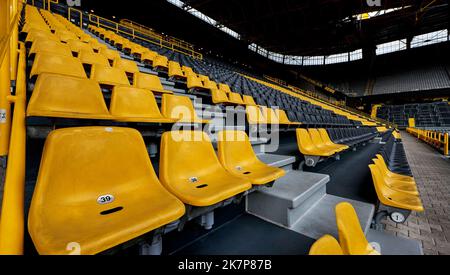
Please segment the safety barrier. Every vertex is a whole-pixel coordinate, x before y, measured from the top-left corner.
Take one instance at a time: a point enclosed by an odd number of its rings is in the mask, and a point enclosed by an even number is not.
[[[449,133],[447,132],[442,132],[412,128],[407,128],[407,132],[409,133],[420,140],[421,140],[435,148],[441,152],[446,156],[449,156]]]

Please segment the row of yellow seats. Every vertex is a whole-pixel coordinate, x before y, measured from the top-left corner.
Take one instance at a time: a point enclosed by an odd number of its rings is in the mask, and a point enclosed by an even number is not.
[[[55,74],[43,73],[38,78],[28,105],[27,112],[27,117],[46,117],[61,118],[107,120],[114,120],[124,122],[161,123],[176,123],[174,122],[202,124],[210,121],[198,118],[192,103],[189,97],[165,94],[162,96],[161,111],[159,109],[154,95],[150,90],[129,86],[115,86],[112,91],[109,109],[106,105],[100,86],[97,82],[93,80]]]
[[[256,185],[264,185],[284,176],[285,170],[268,166],[258,160],[247,137],[244,132],[225,131],[220,133],[218,157],[209,138],[204,132],[188,131],[165,132],[161,141],[161,153],[158,179],[151,162],[142,136],[136,130],[125,128],[86,127],[84,128],[68,128],[53,131],[46,140],[36,185],[28,215],[28,230],[39,254],[69,254],[67,248],[71,244],[78,244],[80,254],[96,254],[114,247],[178,220],[187,212],[184,204],[197,207],[208,207],[242,194]]]
[[[349,146],[340,144],[335,144],[330,138],[326,129],[296,129],[297,141],[300,152],[304,155],[307,156],[330,157],[337,154],[341,152],[349,149]]]
[[[374,164],[369,165],[376,193],[379,200],[382,204],[391,207],[420,212],[424,211],[416,183],[413,177],[408,176],[395,173],[389,170],[385,160],[382,155],[378,154],[373,160]]]
[[[116,47],[122,49],[126,52],[131,54],[141,62],[152,67],[158,71],[169,71],[169,62],[168,58],[140,45],[130,41],[115,33],[95,26],[89,26],[90,31],[97,35],[108,43],[110,43]]]
[[[356,211],[350,203],[345,202],[337,205],[335,209],[337,226],[339,238],[339,243],[332,235],[325,235],[314,243],[310,249],[309,255],[380,255],[380,252],[374,249],[367,240],[360,224]]]
[[[210,80],[208,76],[196,74],[190,67],[185,66],[181,66],[178,62],[170,61],[165,57],[156,57],[157,54],[153,52],[152,57],[152,65],[154,68],[161,67],[167,69],[169,78],[173,80],[182,80],[187,82],[187,87],[189,90],[194,89],[210,90],[212,99],[214,104],[245,105],[256,105],[253,98],[250,96],[241,97],[238,93],[233,93],[227,84],[218,84]],[[108,31],[92,26],[91,30],[103,35],[103,38],[110,41],[114,41],[113,43],[116,47],[125,49],[123,50],[130,53],[145,63],[149,60],[142,60],[143,55],[142,51],[144,47],[138,44],[132,42],[110,31]],[[140,49],[136,52],[132,50],[136,48]],[[157,58],[155,63],[155,58]]]
[[[288,117],[285,111],[281,109],[275,109],[269,108],[265,106],[252,105],[246,105],[246,112],[247,120],[250,125],[273,125],[298,126],[302,124],[298,122],[291,122]]]

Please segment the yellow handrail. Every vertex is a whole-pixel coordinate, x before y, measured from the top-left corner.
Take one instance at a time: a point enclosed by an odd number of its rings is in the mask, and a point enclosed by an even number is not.
[[[411,127],[406,129],[408,133],[409,133],[415,137],[434,147],[440,151],[445,155],[448,156],[449,154],[449,133],[442,133],[434,131],[426,130]]]
[[[16,95],[8,97],[9,102],[14,103],[14,111],[11,134],[10,153],[7,164],[0,221],[0,255],[19,255],[23,254],[24,235],[24,201],[25,179],[26,140],[25,121],[26,97],[26,78],[25,73],[26,69],[25,52],[25,47],[23,43],[20,43],[20,48],[16,89]]]

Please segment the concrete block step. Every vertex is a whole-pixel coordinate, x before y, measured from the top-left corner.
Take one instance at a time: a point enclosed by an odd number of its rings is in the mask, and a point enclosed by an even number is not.
[[[292,170],[292,166],[294,162],[295,164],[296,158],[292,156],[288,156],[271,154],[260,154],[256,156],[263,162],[271,166],[276,167],[283,168],[286,170]]]

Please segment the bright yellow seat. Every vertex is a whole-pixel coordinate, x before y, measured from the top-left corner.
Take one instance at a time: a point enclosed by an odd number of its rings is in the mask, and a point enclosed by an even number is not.
[[[168,70],[168,58],[165,56],[159,55],[155,57],[153,61],[153,68],[163,70]]]
[[[229,99],[230,102],[235,104],[238,105],[245,105],[243,100],[240,94],[231,92],[232,93],[228,93]]]
[[[118,51],[111,49],[110,49],[106,47],[104,49],[103,47],[99,49],[99,53],[103,55],[109,60],[112,65],[114,61],[114,60],[119,59],[121,58],[120,53]]]
[[[186,204],[199,207],[211,206],[249,190],[252,186],[249,180],[239,177],[237,177],[226,171],[220,163],[210,140],[206,133],[199,131],[172,131],[163,134],[161,144],[160,171],[160,181],[169,191],[180,199]]]
[[[135,74],[140,72],[136,62],[135,61],[119,58],[114,60],[113,67],[115,67],[121,69],[127,73],[131,74]]]
[[[72,39],[67,42],[67,44],[72,52],[80,53],[80,51],[93,52],[93,50],[91,46],[87,43],[84,43],[77,39]]]
[[[220,161],[227,171],[234,175],[248,179],[254,185],[263,185],[274,181],[284,176],[287,173],[282,169],[276,167],[272,167],[264,163],[258,159],[253,150],[252,146],[246,133],[242,131],[221,131],[218,135],[218,155]]]
[[[27,112],[27,117],[53,117],[68,118],[91,119],[112,119],[107,108],[100,88],[96,82],[91,80],[74,77],[51,74],[43,74],[38,77],[30,100],[28,105]]]
[[[94,41],[90,41],[89,43],[95,52],[99,53],[101,51],[107,49],[107,46],[106,45],[101,43],[96,40],[92,40]]]
[[[243,100],[245,105],[250,106],[255,106],[257,105],[252,96],[247,95],[243,95]]]
[[[182,65],[182,70],[185,74],[187,76],[191,74],[195,74],[191,67],[183,66]]]
[[[349,146],[346,145],[336,144],[331,140],[326,130],[327,129],[318,129],[320,135],[325,144],[331,148],[335,148],[336,150],[343,151],[349,149]]]
[[[161,114],[155,99],[153,93],[147,90],[133,87],[129,87],[119,86],[121,87],[114,87],[111,99],[110,112],[113,117],[117,120],[127,122],[137,122],[160,123],[175,123],[176,120],[163,117]]]
[[[108,60],[105,56],[98,53],[93,53],[95,52],[89,51],[81,50],[78,56],[78,58],[83,64],[94,65],[98,65],[106,67],[109,67],[110,65],[109,61]]]
[[[211,90],[211,91],[212,102],[215,104],[223,104],[230,103],[230,102],[226,93],[221,90],[217,89],[213,89],[215,90]]]
[[[344,255],[344,254],[340,245],[336,239],[333,236],[329,235],[324,235],[311,246],[309,253],[309,255]]]
[[[334,155],[335,154],[334,150],[327,150],[325,151],[320,148],[318,148],[312,140],[307,130],[305,129],[297,129],[296,132],[297,139],[297,143],[299,148],[299,150],[303,155],[310,156],[316,156],[329,157]]]
[[[217,85],[216,82],[212,81],[208,79],[207,79],[203,81],[204,83],[204,88],[208,89],[209,90],[217,89]]]
[[[183,72],[179,63],[174,61],[170,61],[169,64],[168,69],[168,73],[169,77],[174,78],[181,79],[185,80],[186,78],[185,74]]]
[[[156,52],[148,50],[143,53],[141,57],[141,62],[144,62],[145,64],[152,65],[154,60],[158,54]]]
[[[173,94],[173,92],[171,91],[165,90],[158,76],[150,74],[142,73],[137,73],[135,76],[135,81],[134,86],[138,87],[139,88],[146,89],[150,90],[156,94]]]
[[[344,149],[340,147],[331,146],[327,145],[322,138],[318,130],[319,129],[308,129],[308,134],[309,132],[312,141],[316,146],[318,148],[326,152],[333,152],[333,154],[341,152]]]
[[[383,178],[385,184],[393,190],[408,193],[414,195],[419,195],[419,194],[416,183],[413,181],[404,181],[400,179],[397,179],[389,177],[385,172],[383,163],[385,163],[379,159],[375,159],[373,160],[375,164],[379,169]]]
[[[32,45],[29,54],[29,56],[37,55],[35,54],[40,53],[46,53],[54,55],[58,55],[62,56],[73,57],[72,52],[68,46],[60,42],[55,41],[41,38],[37,38]]]
[[[164,117],[173,119],[183,123],[195,123],[202,124],[209,123],[209,121],[200,119],[197,115],[190,98],[185,96],[179,96],[173,95],[165,94],[162,96],[161,111]]]
[[[34,41],[38,39],[41,40],[51,40],[57,42],[59,42],[59,38],[58,38],[47,29],[48,30],[44,30],[32,28],[28,33],[26,37],[25,42],[29,43],[33,43]]]
[[[179,200],[162,187],[154,171],[142,137],[138,131],[126,128],[85,127],[55,130],[48,136],[44,150],[39,173],[30,208],[28,222],[29,233],[39,254],[70,254],[70,244],[79,244],[80,254],[97,254],[145,234],[177,220],[185,214],[185,207]]]
[[[221,83],[219,84],[218,85],[220,90],[221,90],[228,94],[233,92],[231,91],[230,87],[226,84]]]
[[[418,212],[422,212],[424,209],[420,197],[410,194],[393,190],[386,185],[383,178],[382,173],[379,167],[375,165],[369,165],[376,193],[379,200],[384,205]]]
[[[205,89],[203,83],[199,77],[193,73],[191,73],[187,75],[187,85],[188,89]]]
[[[92,79],[96,81],[101,85],[116,86],[124,85],[122,86],[130,86],[130,83],[125,72],[121,69],[103,66],[98,65],[94,65],[92,68],[91,73],[91,79]]]
[[[265,106],[261,106],[260,108],[262,114],[265,119],[265,124],[279,124],[279,120],[278,117],[273,109]]]
[[[71,56],[65,56],[55,55],[48,53],[38,53],[34,61],[30,74],[30,78],[45,73],[50,73],[77,77],[82,78],[87,78],[87,77],[81,62],[78,59]]]
[[[74,39],[78,39],[78,37],[73,33],[69,31],[61,30],[56,30],[55,34],[62,42],[66,43],[70,40]]]
[[[377,164],[383,173],[385,175],[391,178],[405,182],[410,182],[415,184],[415,180],[412,177],[395,173],[391,172],[387,166],[385,161],[382,155],[378,154],[376,156],[378,160],[381,160]]]
[[[297,122],[291,122],[288,117],[285,111],[280,109],[275,109],[276,116],[278,117],[279,124],[284,125],[301,125],[301,123]]]
[[[368,242],[361,227],[357,214],[353,207],[350,203],[344,202],[336,205],[336,219],[339,237],[339,242],[341,246],[344,253],[348,255],[380,255],[380,253],[373,248]]]
[[[246,106],[246,112],[247,120],[249,124],[266,124],[266,120],[262,113],[261,112],[260,108],[257,106]]]

